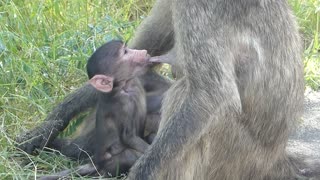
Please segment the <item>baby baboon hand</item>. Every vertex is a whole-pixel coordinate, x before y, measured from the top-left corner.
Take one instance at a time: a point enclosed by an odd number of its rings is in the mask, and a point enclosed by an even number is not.
[[[136,136],[134,130],[134,129],[128,127],[124,127],[122,133],[122,138],[121,136],[122,140],[123,141],[127,141],[127,140],[132,138],[132,137]]]
[[[107,152],[106,152],[104,156],[104,159],[107,161],[112,161],[112,157],[111,153]]]

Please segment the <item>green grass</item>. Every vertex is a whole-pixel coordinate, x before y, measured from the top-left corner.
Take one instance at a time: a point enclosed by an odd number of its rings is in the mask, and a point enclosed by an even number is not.
[[[304,47],[305,51],[304,52],[305,78],[307,86],[310,86],[312,89],[317,90],[320,88],[320,46],[319,42],[320,24],[320,1],[314,0],[291,0],[290,3],[297,17],[300,27],[300,31],[302,35],[304,42]]]
[[[64,96],[84,83],[87,79],[84,67],[87,59],[96,48],[106,41],[116,38],[126,41],[131,38],[136,27],[147,14],[152,4],[152,0],[94,0],[88,1],[80,0],[76,1],[54,0],[35,0],[31,1],[21,0],[0,0],[0,113],[0,179],[33,179],[38,174],[46,174],[59,170],[75,166],[79,163],[70,161],[63,157],[52,153],[43,152],[38,156],[27,155],[14,149],[14,138],[21,132],[32,128],[42,121],[55,104],[62,100]],[[320,3],[315,0],[291,0],[290,2],[296,15],[297,15],[301,33],[303,37],[305,50],[304,56],[305,68],[305,77],[307,85],[318,90],[320,86],[319,31],[319,15]]]
[[[68,93],[83,84],[87,79],[84,69],[87,59],[96,48],[106,41],[116,38],[126,41],[130,39],[137,26],[150,9],[153,1],[147,0],[119,0],[115,1],[95,0],[90,1],[38,0],[31,1],[11,0],[0,0],[0,113],[0,179],[33,179],[38,172],[48,174],[48,172],[41,169],[64,169],[65,166],[69,167],[74,163],[67,160],[63,157],[41,152],[40,156],[29,156],[14,150],[14,138],[21,132],[32,128],[44,119],[49,110]]]

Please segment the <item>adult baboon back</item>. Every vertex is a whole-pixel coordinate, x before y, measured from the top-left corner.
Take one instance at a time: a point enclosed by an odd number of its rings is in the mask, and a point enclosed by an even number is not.
[[[128,179],[206,179],[210,180],[235,179],[292,179],[297,178],[299,174],[295,159],[287,156],[285,150],[289,134],[302,113],[304,85],[300,41],[295,20],[285,0],[162,0],[158,0],[153,8],[149,17],[144,21],[132,43],[134,48],[143,49],[163,50],[162,42],[170,42],[174,33],[175,47],[178,61],[183,70],[183,76],[168,91],[163,103],[163,113],[158,134],[150,149],[138,161],[131,170]]]

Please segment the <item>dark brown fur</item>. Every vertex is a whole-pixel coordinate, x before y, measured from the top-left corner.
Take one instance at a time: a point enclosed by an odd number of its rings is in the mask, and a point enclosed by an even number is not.
[[[113,164],[121,169],[128,170],[123,168],[124,165],[117,162],[111,162],[114,160],[111,156],[121,153],[127,149],[131,151],[136,151],[142,153],[148,148],[148,144],[144,139],[144,128],[146,116],[146,102],[144,89],[137,77],[147,71],[149,63],[149,56],[145,50],[133,50],[124,46],[121,41],[110,41],[97,49],[89,59],[87,65],[87,70],[89,78],[89,83],[93,85],[96,89],[100,91],[97,107],[96,118],[95,137],[96,141],[95,148],[94,161],[99,170],[100,174],[110,173],[109,168],[110,164]]]
[[[17,139],[17,147],[22,150],[30,154],[35,153],[34,149],[42,149],[47,146],[50,146],[59,150],[69,157],[78,158],[87,158],[87,154],[82,151],[83,150],[87,151],[89,155],[92,155],[92,144],[96,143],[91,138],[91,134],[95,126],[95,121],[93,120],[95,116],[95,108],[98,98],[98,91],[91,85],[87,83],[67,96],[64,101],[55,106],[44,121],[44,122],[35,128],[27,132],[21,134]],[[156,101],[162,99],[164,93],[170,86],[172,82],[169,80],[157,74],[154,70],[150,69],[146,74],[139,78],[146,92],[147,103],[155,104],[161,104],[161,101]],[[74,117],[83,112],[89,111],[90,109],[92,112],[84,121],[80,130],[82,133],[73,139],[56,139],[59,133],[65,129]],[[150,105],[147,104],[147,116],[152,118],[146,120],[146,132],[153,132],[158,129],[152,125],[157,124],[159,122],[154,122],[157,115],[160,119],[159,111],[160,109],[148,111],[148,106]]]
[[[95,122],[95,127],[93,131],[89,131],[89,136],[84,139],[88,139],[89,144],[93,146],[94,158],[94,167],[91,163],[75,168],[80,175],[91,175],[95,174],[106,175],[114,175],[125,173],[148,147],[148,143],[144,139],[144,131],[146,116],[146,102],[144,90],[140,82],[136,77],[145,72],[149,64],[149,57],[146,53],[146,51],[132,50],[128,48],[120,41],[110,41],[97,49],[89,59],[87,65],[87,70],[89,78],[89,82],[99,91]],[[66,176],[72,171],[66,170],[56,174],[42,177],[41,179],[55,179]],[[58,141],[54,141],[53,146],[56,147]]]

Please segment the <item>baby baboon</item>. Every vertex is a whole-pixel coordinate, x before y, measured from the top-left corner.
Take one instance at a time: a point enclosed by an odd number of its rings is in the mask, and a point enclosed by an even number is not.
[[[147,149],[148,145],[144,140],[144,129],[146,117],[146,102],[144,90],[137,77],[145,72],[149,64],[149,56],[145,50],[135,50],[128,48],[120,41],[112,41],[105,44],[95,51],[88,61],[87,70],[90,84],[99,91],[99,95],[98,100],[96,116],[96,122],[93,136],[95,140],[95,144],[89,143],[94,146],[94,162],[100,174],[109,174],[116,175],[116,173],[123,173],[128,171],[138,157]],[[97,171],[92,165],[88,164],[75,169],[81,175],[93,174]],[[67,170],[50,176],[42,177],[42,179],[52,179],[68,175],[71,171]]]
[[[100,173],[104,171],[104,167],[109,162],[112,155],[118,154],[124,150],[117,148],[122,145],[142,153],[147,149],[148,145],[142,138],[144,137],[144,127],[146,115],[146,102],[143,88],[138,81],[136,77],[144,73],[149,63],[149,56],[146,50],[135,50],[128,48],[120,41],[111,41],[102,46],[89,58],[87,66],[88,77],[90,78],[89,83],[100,92],[97,108],[96,117],[96,146],[94,155],[96,164]]]
[[[16,141],[18,142],[17,147],[30,154],[35,153],[34,149],[41,149],[47,146],[60,151],[67,156],[76,159],[88,158],[88,154],[93,155],[93,146],[96,142],[94,138],[95,118],[95,110],[98,99],[98,92],[91,84],[87,83],[67,96],[62,102],[53,108],[52,112],[49,113],[43,123],[31,130],[19,136]],[[146,132],[154,135],[158,129],[158,125],[160,120],[160,114],[161,102],[164,94],[173,82],[154,72],[151,68],[146,73],[138,78],[146,92],[147,117],[145,127]],[[83,121],[80,128],[78,128],[76,137],[69,139],[58,139],[57,137],[59,133],[65,129],[73,118],[83,112],[90,110],[92,108],[92,112]],[[151,143],[150,138],[147,142]]]

